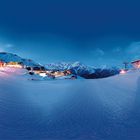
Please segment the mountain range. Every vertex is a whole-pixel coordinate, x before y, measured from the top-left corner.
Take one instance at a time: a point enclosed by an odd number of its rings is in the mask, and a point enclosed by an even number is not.
[[[106,67],[101,68],[97,68],[89,66],[86,65],[80,62],[69,63],[63,62],[56,63],[52,63],[44,65],[41,65],[41,64],[34,61],[30,59],[21,58],[21,57],[15,54],[4,52],[0,52],[0,60],[6,62],[11,62],[11,61],[15,62],[19,62],[27,66],[32,67],[45,67],[46,70],[57,71],[62,71],[69,70],[73,73],[72,74],[83,77],[87,79],[103,78],[118,74],[120,70],[117,68],[104,68]]]

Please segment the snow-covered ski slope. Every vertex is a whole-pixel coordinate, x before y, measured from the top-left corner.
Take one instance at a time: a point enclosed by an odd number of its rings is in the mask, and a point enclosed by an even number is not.
[[[139,140],[140,138],[140,71],[133,71],[123,75],[114,76],[112,77],[103,79],[85,80],[87,79],[71,80],[62,80],[40,81],[29,81],[23,76],[19,76],[19,74],[11,76],[10,77],[0,73],[0,139],[3,140]]]

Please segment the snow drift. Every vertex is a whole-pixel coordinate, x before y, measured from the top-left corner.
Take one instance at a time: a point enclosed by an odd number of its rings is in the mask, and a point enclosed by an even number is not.
[[[18,74],[13,76],[8,77],[0,73],[0,139],[5,140],[26,140],[30,139],[37,140],[102,140],[138,140],[140,137],[140,109],[139,111],[140,103],[140,71],[134,71],[124,75],[120,75],[104,79],[88,80],[83,79],[79,80],[65,80],[43,81],[29,81]]]

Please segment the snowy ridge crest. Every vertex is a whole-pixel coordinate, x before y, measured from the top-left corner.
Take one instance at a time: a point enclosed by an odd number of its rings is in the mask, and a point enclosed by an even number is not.
[[[15,54],[4,52],[0,52],[0,60],[4,61],[5,62],[12,62],[10,61],[16,62],[20,62],[24,64],[24,65],[31,66],[40,66],[40,64],[39,64],[34,61],[30,59],[26,59],[22,58]]]

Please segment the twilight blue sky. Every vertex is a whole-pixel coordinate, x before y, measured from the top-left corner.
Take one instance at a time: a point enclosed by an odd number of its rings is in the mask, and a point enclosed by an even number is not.
[[[105,65],[120,65],[124,61],[130,61],[134,59],[140,58],[140,9],[139,7],[140,3],[134,0],[133,1],[119,0],[115,1],[111,0],[66,0],[4,0],[0,2],[0,51],[7,51],[16,53],[24,57],[31,58],[39,62],[44,63],[56,62],[65,61],[80,61],[87,64],[96,66]]]

